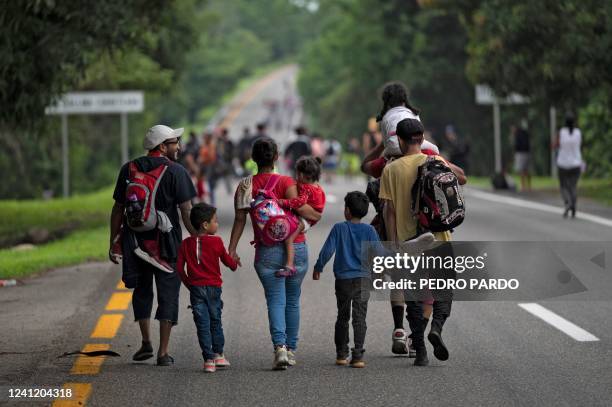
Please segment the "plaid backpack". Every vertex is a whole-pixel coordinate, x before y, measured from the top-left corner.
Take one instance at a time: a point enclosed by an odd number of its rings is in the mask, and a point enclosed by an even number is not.
[[[465,201],[457,177],[444,162],[428,156],[424,164],[419,166],[416,181],[412,188],[412,213],[417,222],[417,234],[427,231],[434,232],[449,231],[462,223],[465,217]]]
[[[156,194],[161,180],[163,176],[168,168],[168,164],[163,164],[148,172],[140,171],[135,162],[130,162],[129,167],[128,184],[126,188],[125,203],[125,212],[128,226],[133,230],[137,232],[149,231],[155,229],[157,225],[157,211],[155,207]]]

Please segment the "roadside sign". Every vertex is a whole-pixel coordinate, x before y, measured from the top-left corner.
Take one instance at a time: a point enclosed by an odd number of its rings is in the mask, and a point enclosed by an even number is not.
[[[142,112],[144,108],[144,96],[142,91],[122,91],[120,92],[71,92],[64,95],[53,105],[46,108],[45,113],[49,115],[68,114],[99,114],[122,113],[131,113]]]
[[[121,157],[122,163],[127,162],[129,157],[128,144],[128,128],[127,113],[133,113],[142,112],[144,108],[144,93],[140,91],[108,91],[104,92],[73,92],[67,93],[57,100],[55,104],[47,107],[44,113],[48,115],[61,115],[62,125],[63,196],[67,197],[70,193],[69,160],[68,115],[75,114],[114,114],[119,113],[121,117],[121,129],[120,133],[121,147]]]
[[[524,104],[529,103],[529,98],[522,95],[516,93],[512,93],[504,98],[498,98],[490,87],[486,85],[480,84],[475,86],[476,103],[483,105],[492,105],[496,103],[509,105],[516,104]]]

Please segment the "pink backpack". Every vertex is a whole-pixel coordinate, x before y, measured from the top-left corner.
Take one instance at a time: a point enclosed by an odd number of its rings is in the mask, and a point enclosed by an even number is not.
[[[274,173],[268,180],[264,189],[260,189],[251,203],[250,213],[252,221],[255,226],[256,241],[262,243],[267,246],[271,246],[284,241],[295,231],[298,225],[297,217],[291,212],[283,210],[278,203],[274,192],[274,189],[280,179],[280,175]]]

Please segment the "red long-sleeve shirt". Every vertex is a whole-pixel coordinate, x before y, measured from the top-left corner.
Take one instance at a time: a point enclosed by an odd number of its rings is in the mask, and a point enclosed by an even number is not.
[[[201,235],[189,237],[183,241],[180,247],[177,260],[177,270],[181,279],[186,285],[201,286],[209,286],[222,287],[222,281],[219,260],[230,269],[235,270],[238,266],[235,260],[228,254],[220,237],[215,235]]]
[[[324,210],[326,198],[324,191],[318,184],[310,184],[298,183],[298,197],[290,199],[278,199],[279,205],[285,209],[291,209],[296,210],[306,204],[310,205],[315,210],[321,214]],[[314,226],[317,222],[308,220],[310,225]]]

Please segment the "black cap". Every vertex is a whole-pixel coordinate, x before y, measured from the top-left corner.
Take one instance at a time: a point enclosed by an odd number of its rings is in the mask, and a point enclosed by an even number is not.
[[[421,136],[424,132],[424,127],[420,120],[407,118],[402,120],[397,124],[396,131],[397,136],[402,139],[408,139],[414,136]]]

